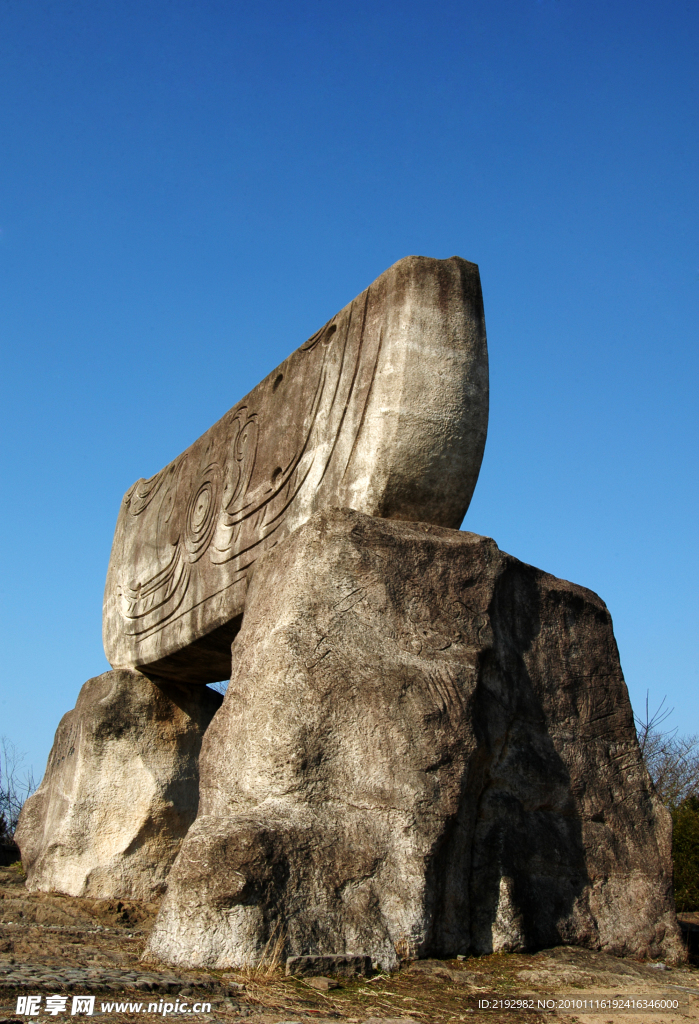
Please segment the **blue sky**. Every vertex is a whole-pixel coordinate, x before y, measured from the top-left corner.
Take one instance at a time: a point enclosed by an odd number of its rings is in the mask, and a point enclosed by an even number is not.
[[[697,593],[697,429],[699,4],[673,0],[478,0],[310,2],[306,0],[0,0],[0,324],[2,351],[2,485],[0,727],[41,775],[57,723],[86,679],[107,669],[101,642],[101,599],[119,501],[130,484],[159,470],[388,266],[405,255],[462,256],[481,265],[491,363],[491,419],[482,473],[463,528],[493,536],[504,551],[599,592],[611,611],[633,705],[667,698],[680,732],[699,732]]]

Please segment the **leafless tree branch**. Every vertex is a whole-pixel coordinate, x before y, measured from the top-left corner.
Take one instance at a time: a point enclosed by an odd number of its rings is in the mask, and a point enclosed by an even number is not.
[[[645,707],[645,719],[635,715],[635,721],[639,745],[645,763],[659,796],[663,803],[670,807],[677,807],[689,797],[699,795],[699,735],[677,736],[677,730],[662,729],[674,710],[665,707],[666,697],[652,716],[649,709],[649,697],[647,693]]]

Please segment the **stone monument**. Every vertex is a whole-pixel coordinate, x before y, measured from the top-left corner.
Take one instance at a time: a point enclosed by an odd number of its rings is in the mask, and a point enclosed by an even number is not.
[[[642,762],[608,611],[598,595],[517,561],[484,537],[458,531],[478,476],[486,435],[488,400],[487,351],[478,269],[462,260],[408,257],[386,271],[169,466],[128,490],[120,509],[105,590],[103,640],[114,671],[85,685],[75,709],[61,724],[45,781],[24,810],[18,836],[32,887],[113,895],[168,889],[148,944],[151,955],[186,966],[238,967],[255,962],[273,937],[283,937],[286,955],[366,955],[390,968],[404,957],[531,949],[562,942],[642,956],[683,957],[672,899],[671,824]],[[132,763],[144,781],[141,811],[124,816],[128,796],[116,784]],[[206,682],[232,679],[219,710]],[[71,736],[85,735],[77,757]]]

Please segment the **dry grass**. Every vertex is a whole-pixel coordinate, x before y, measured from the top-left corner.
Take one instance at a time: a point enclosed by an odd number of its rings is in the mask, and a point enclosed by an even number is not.
[[[236,972],[241,978],[248,982],[253,982],[267,980],[273,977],[281,968],[286,940],[286,933],[278,921],[272,930],[268,939],[258,960]]]

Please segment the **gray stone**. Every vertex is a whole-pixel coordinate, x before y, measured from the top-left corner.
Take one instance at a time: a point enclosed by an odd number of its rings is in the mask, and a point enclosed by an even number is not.
[[[373,1016],[362,1021],[362,1024],[418,1024],[418,1020],[413,1017],[407,1017],[403,1016],[399,1017],[375,1017]]]
[[[326,992],[334,988],[338,988],[339,986],[338,982],[328,977],[313,975],[306,979],[309,986],[320,991]]]
[[[640,755],[609,614],[599,596],[506,556],[489,538],[432,526],[381,520],[349,510],[325,509],[260,561],[250,586],[242,630],[235,642],[232,678],[222,707],[203,740],[199,812],[170,874],[166,895],[149,940],[149,953],[176,964],[222,968],[253,963],[279,934],[285,935],[285,954],[363,953],[388,968],[404,957],[531,949],[565,943],[639,956],[683,958],[673,904],[670,817],[656,796]]]
[[[202,737],[221,701],[219,694],[207,688],[154,682],[137,672],[118,669],[91,679],[82,686],[75,708],[61,719],[41,786],[25,803],[16,833],[29,888],[90,897],[147,899],[164,890],[167,874],[198,808],[198,758]]]
[[[370,956],[341,954],[342,955],[305,955],[288,957],[286,963],[286,975],[291,976],[307,977],[328,974],[346,977],[367,976],[372,973],[372,965]]]
[[[455,257],[443,261],[410,256],[394,265],[324,326],[180,456],[149,480],[139,480],[126,494],[119,513],[105,591],[103,627],[105,651],[113,667],[142,667],[151,675],[199,683],[226,679],[230,673],[230,646],[240,624],[249,577],[260,556],[325,505],[346,506],[389,519],[418,520],[458,528],[469,504],[481,464],[488,419],[488,365],[482,299],[477,266]]]

